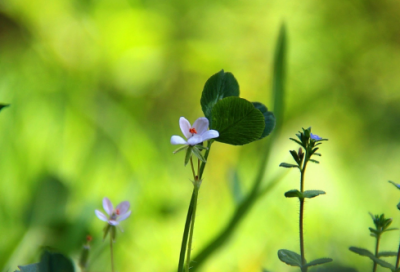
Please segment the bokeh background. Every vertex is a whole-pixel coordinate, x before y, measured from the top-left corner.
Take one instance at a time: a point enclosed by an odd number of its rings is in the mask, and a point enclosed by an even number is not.
[[[400,227],[400,214],[396,207],[400,194],[387,180],[400,181],[400,2],[395,0],[304,1],[224,0],[203,1],[163,0],[0,0],[0,102],[12,104],[0,113],[0,267],[13,272],[18,265],[36,262],[44,245],[59,250],[77,260],[87,233],[93,236],[90,272],[110,271],[108,243],[102,241],[103,223],[95,217],[94,209],[102,209],[102,197],[107,196],[116,204],[123,200],[130,200],[132,216],[122,224],[125,233],[118,233],[116,247],[117,271],[172,271],[176,269],[185,217],[191,194],[190,168],[183,166],[183,154],[171,154],[176,147],[169,144],[171,134],[181,135],[177,120],[183,115],[192,122],[203,114],[199,102],[205,80],[221,69],[232,72],[240,84],[242,97],[263,103],[272,109],[272,92],[273,56],[280,25],[285,22],[288,40],[285,109],[282,129],[273,146],[262,185],[266,186],[277,176],[283,176],[279,183],[254,205],[231,239],[200,268],[204,272],[227,271],[297,271],[278,261],[277,251],[282,248],[298,251],[298,202],[293,199],[285,199],[284,192],[299,187],[298,171],[279,168],[279,162],[291,162],[288,150],[298,148],[288,139],[303,127],[312,126],[313,132],[330,140],[321,146],[321,165],[310,165],[307,173],[306,189],[322,189],[328,194],[308,201],[305,212],[306,258],[333,257],[335,264],[363,271],[371,269],[371,262],[349,251],[349,245],[373,249],[374,242],[367,229],[373,225],[367,212],[393,217],[393,227]],[[261,148],[270,138],[240,148],[218,143],[213,145],[200,194],[194,239],[193,255],[220,231],[232,215],[236,205],[231,190],[232,173],[237,172],[244,195],[248,190],[259,166]],[[383,237],[382,250],[397,250],[400,234],[394,230]]]

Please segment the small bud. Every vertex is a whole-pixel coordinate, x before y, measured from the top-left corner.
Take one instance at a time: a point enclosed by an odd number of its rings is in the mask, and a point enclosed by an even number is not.
[[[88,265],[88,259],[90,251],[90,246],[89,244],[92,239],[93,238],[89,235],[87,235],[86,240],[86,244],[82,246],[82,249],[79,261],[79,265],[81,268],[84,272]]]
[[[304,156],[304,154],[302,148],[299,148],[298,155],[298,156],[301,162],[303,160]]]

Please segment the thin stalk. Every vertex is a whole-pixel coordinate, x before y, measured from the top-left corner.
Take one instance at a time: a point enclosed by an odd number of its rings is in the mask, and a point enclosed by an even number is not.
[[[198,187],[195,187],[194,191],[194,195],[193,208],[191,224],[189,238],[188,246],[187,250],[186,265],[186,272],[189,272],[190,267],[191,253],[192,241],[194,229],[196,212],[197,206],[198,191]]]
[[[111,262],[112,272],[116,271],[114,269],[114,263],[113,248],[113,235],[110,235],[110,248]]]
[[[191,223],[193,209],[193,205],[195,192],[195,188],[194,188],[191,199],[187,214],[184,231],[182,240],[181,247],[179,262],[178,267],[178,272],[183,272],[184,270],[184,265],[186,249],[189,231],[189,230]]]
[[[395,268],[396,266],[396,271],[399,267],[400,255],[400,245],[399,243],[398,253],[397,254],[396,265]]]
[[[178,267],[178,272],[184,272],[185,257],[188,241],[189,231],[192,233],[191,238],[193,235],[194,224],[191,223],[194,222],[194,218],[193,209],[195,205],[197,209],[197,200],[198,188],[195,186],[193,190],[191,199],[186,219],[184,231],[182,240],[179,260]],[[202,162],[200,166],[198,164],[198,169],[197,178],[194,171],[193,163],[191,158],[192,171],[195,181],[201,181],[205,166],[206,162]],[[213,141],[209,140],[207,143],[207,149],[204,157],[206,161],[208,157],[210,150],[211,145]],[[190,248],[189,246],[188,255],[190,259]],[[190,244],[192,239],[190,238]]]
[[[304,214],[304,198],[300,199],[300,213],[299,217],[300,243],[300,249],[302,265],[301,270],[303,272],[307,272],[308,268],[306,266],[305,268],[306,262],[305,256],[304,241],[304,230],[303,226]],[[306,154],[306,157],[304,162],[303,167],[301,170],[301,178],[300,182],[301,182],[300,188],[302,194],[304,191],[304,179],[307,162],[308,154]]]
[[[375,256],[377,258],[378,258],[379,246],[380,239],[380,235],[378,234],[376,238]],[[374,260],[373,267],[373,272],[376,272],[377,266],[377,264]]]

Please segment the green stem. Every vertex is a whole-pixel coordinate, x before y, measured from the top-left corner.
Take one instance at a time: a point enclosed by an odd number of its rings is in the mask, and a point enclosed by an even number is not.
[[[188,236],[190,226],[192,215],[193,209],[193,205],[195,193],[195,189],[194,188],[192,195],[189,207],[187,214],[184,231],[182,240],[181,247],[179,262],[178,267],[178,272],[183,272],[184,270],[184,265],[186,249]]]
[[[113,235],[110,235],[110,248],[111,262],[112,272],[116,271],[114,269],[114,263],[113,248]]]
[[[399,268],[400,256],[400,243],[399,246],[397,256],[396,263],[395,268],[396,266],[396,272],[398,268]]]
[[[194,227],[194,223],[192,226],[192,221],[194,222],[194,218],[193,209],[195,205],[197,207],[197,194],[198,189],[195,184],[192,194],[191,200],[188,211],[186,219],[183,237],[182,241],[179,261],[178,268],[178,272],[184,272],[184,268],[186,249],[187,249],[189,232],[191,229],[191,233],[190,244],[193,235],[192,231]],[[198,172],[197,179],[201,182],[206,162],[202,162]],[[206,161],[208,157],[213,140],[209,140],[207,143],[207,149],[204,157]],[[196,176],[193,171],[194,178],[196,183]],[[193,165],[191,160],[192,171],[193,169]],[[188,251],[190,252],[190,246]],[[190,259],[190,253],[188,255]]]
[[[377,258],[378,258],[379,246],[380,239],[380,235],[378,234],[376,238],[375,256]],[[374,260],[373,268],[373,272],[376,272],[377,266],[377,264]]]
[[[299,220],[300,240],[300,249],[302,265],[301,270],[303,272],[307,272],[308,268],[306,266],[305,268],[306,262],[305,256],[304,241],[304,230],[303,226],[304,214],[304,198],[300,199],[300,211]],[[307,153],[306,156],[303,166],[301,170],[301,182],[300,186],[301,192],[302,194],[304,191],[304,182],[305,172],[308,160],[307,161],[308,155]]]
[[[187,250],[186,265],[186,272],[189,272],[190,266],[191,255],[192,241],[194,229],[196,212],[197,206],[198,192],[199,188],[195,186],[195,188],[193,194],[194,194],[193,207],[192,217],[189,238],[188,246]]]

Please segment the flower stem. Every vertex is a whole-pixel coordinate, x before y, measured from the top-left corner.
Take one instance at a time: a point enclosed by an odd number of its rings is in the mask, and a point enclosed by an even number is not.
[[[379,246],[380,238],[380,234],[378,234],[376,238],[375,256],[377,258],[378,258]],[[373,272],[376,272],[377,266],[377,264],[374,260],[373,268]]]
[[[304,198],[300,198],[300,210],[299,221],[300,241],[300,249],[302,266],[301,269],[302,272],[307,272],[308,268],[304,265],[306,265],[305,253],[304,246],[304,230],[303,226],[304,214]],[[301,178],[300,182],[301,182],[300,186],[301,192],[302,194],[304,191],[304,179],[306,167],[308,160],[307,154],[306,153],[306,158],[304,162],[303,167],[301,170]]]
[[[116,271],[114,269],[114,263],[113,248],[113,238],[111,234],[110,237],[110,248],[111,262],[112,272]]]
[[[194,229],[196,212],[197,206],[198,192],[199,188],[195,186],[194,191],[193,209],[192,213],[192,217],[190,229],[189,239],[187,251],[186,264],[186,272],[189,272],[190,266],[191,255],[192,241]]]
[[[191,223],[193,208],[194,197],[195,193],[195,189],[194,188],[192,195],[190,203],[187,214],[183,236],[181,246],[180,256],[179,261],[178,268],[178,272],[183,272],[184,270],[184,265],[186,249],[188,237],[189,230]]]
[[[184,272],[185,257],[186,251],[188,245],[188,241],[189,231],[190,231],[190,243],[188,251],[187,262],[187,268],[190,264],[190,253],[193,234],[194,226],[194,221],[195,211],[193,210],[197,208],[197,202],[198,188],[195,182],[201,182],[206,162],[198,163],[198,169],[197,178],[194,172],[194,168],[193,163],[191,158],[191,162],[192,172],[194,177],[194,181],[195,185],[193,190],[191,199],[187,214],[184,231],[182,240],[179,260],[178,267],[178,272]],[[207,143],[207,149],[204,157],[206,161],[208,157],[213,140],[209,140]]]

